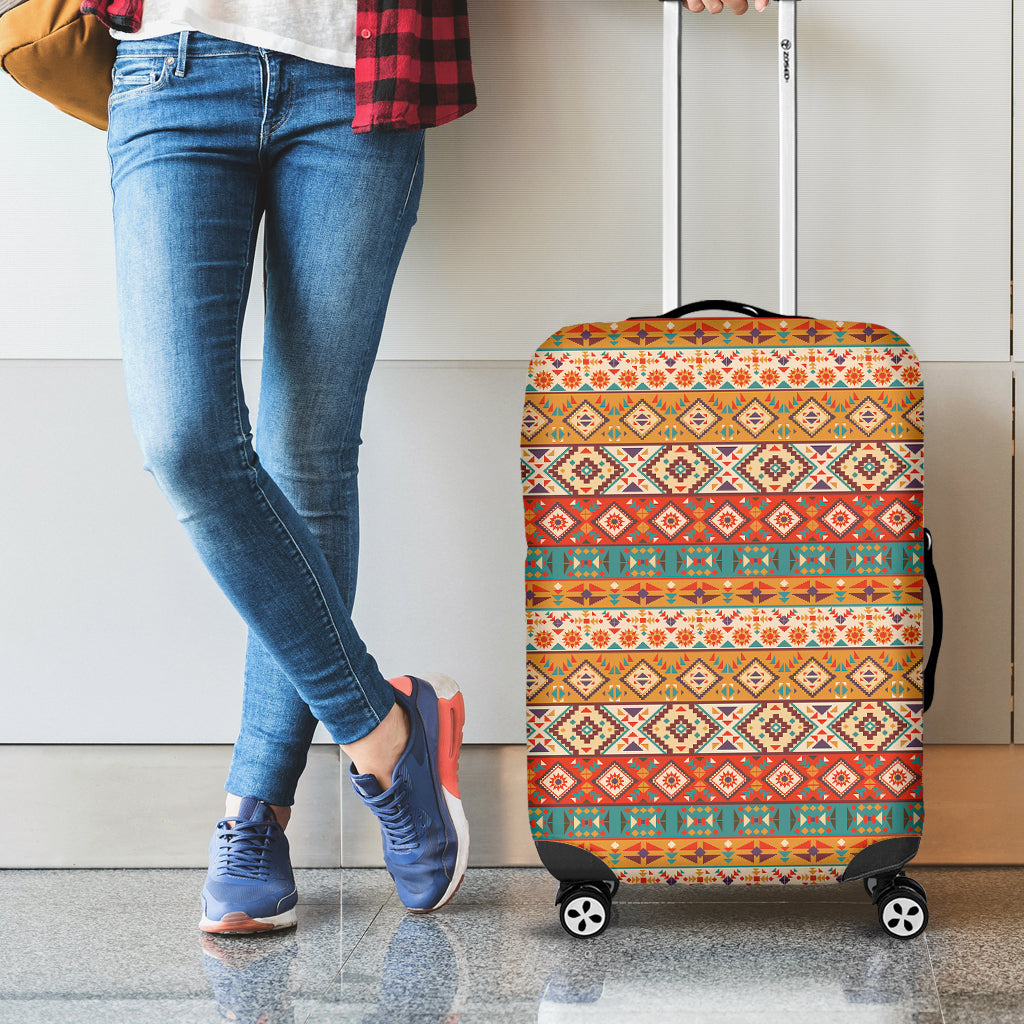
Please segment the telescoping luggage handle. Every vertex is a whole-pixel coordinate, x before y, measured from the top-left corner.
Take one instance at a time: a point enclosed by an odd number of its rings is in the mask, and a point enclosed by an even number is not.
[[[785,316],[796,316],[797,305],[797,0],[774,0],[779,4],[778,21],[779,183],[779,273],[780,277],[779,308]],[[680,305],[681,250],[680,199],[681,106],[682,12],[688,10],[681,0],[662,0],[664,6],[663,99],[663,218],[665,226],[663,244],[663,307],[668,308]]]

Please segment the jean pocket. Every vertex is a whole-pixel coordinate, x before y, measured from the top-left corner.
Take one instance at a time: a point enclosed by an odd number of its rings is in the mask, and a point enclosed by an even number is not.
[[[114,65],[110,104],[128,97],[161,90],[169,80],[173,59],[157,55],[118,55]]]

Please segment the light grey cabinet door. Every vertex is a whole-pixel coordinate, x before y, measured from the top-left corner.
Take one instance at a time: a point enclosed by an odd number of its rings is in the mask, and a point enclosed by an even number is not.
[[[0,73],[0,222],[4,243],[0,247],[0,308],[4,313],[0,338],[0,359],[65,359],[118,358],[117,317],[114,301],[113,244],[106,134],[72,118],[16,85],[6,74]]]
[[[924,363],[926,424],[925,523],[933,532],[936,568],[941,587],[945,629],[936,680],[936,699],[924,722],[928,743],[1008,743],[1011,737],[1011,716],[1013,605],[1013,559],[1012,384],[1010,363]]]
[[[1011,5],[973,6],[967,17],[956,0],[893,4],[887,0],[817,0],[798,7],[798,312],[823,318],[880,322],[906,338],[925,362],[927,439],[926,522],[934,533],[945,607],[945,639],[938,677],[938,698],[925,723],[929,742],[1001,743],[1010,740],[1011,656],[1013,572],[1010,321],[1010,235]],[[681,298],[730,298],[778,308],[778,126],[775,16],[716,17],[683,15],[680,52]]]
[[[1024,194],[1024,111],[1019,112],[1014,104],[1013,121],[1013,187],[1016,197]],[[1024,0],[1012,0],[1014,54],[1024,54]],[[1015,538],[1024,537],[1024,479],[1019,472],[1015,476],[1016,485],[1015,522]],[[1015,687],[1014,737],[1015,743],[1024,743],[1024,687]],[[1013,254],[1019,253],[1020,240],[1024,238],[1024,205],[1018,200],[1013,206],[1012,237],[1017,243]],[[1022,382],[1021,368],[1024,363],[1024,339],[1018,330],[1013,348],[1015,376],[1015,397]],[[1013,87],[1015,96],[1024,86],[1024,61],[1017,57],[1013,64]],[[1024,547],[1018,539],[1015,545],[1015,579],[1024,583]],[[1015,616],[1015,651],[1024,651],[1024,616],[1018,612]],[[1024,608],[1020,591],[1015,588],[1015,608]],[[1013,273],[1021,262],[1019,256],[1013,260]],[[1017,323],[1021,322],[1018,314]]]
[[[1009,357],[1011,7],[1008,3],[964,6],[957,0],[816,0],[798,4],[799,202],[799,312],[840,320],[869,320],[884,324],[910,340],[922,359],[933,361],[996,361]],[[683,15],[681,64],[682,286],[684,299],[735,297],[773,310],[777,303],[777,163],[776,8],[763,15]]]
[[[645,0],[471,0],[470,11],[479,108],[464,119],[429,134],[427,160],[428,189],[396,283],[381,349],[383,359],[526,360],[545,338],[560,327],[585,320],[610,320],[651,310],[661,301],[661,4]]]

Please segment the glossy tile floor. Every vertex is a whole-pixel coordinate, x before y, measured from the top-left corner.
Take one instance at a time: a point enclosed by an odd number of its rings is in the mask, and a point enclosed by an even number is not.
[[[624,1024],[812,1024],[934,1024],[1024,1024],[1024,869],[913,869],[910,873],[927,887],[931,920],[925,936],[905,942],[885,935],[860,885],[807,888],[622,887],[615,901],[610,929],[595,940],[573,939],[561,930],[553,903],[555,884],[544,871],[529,869],[472,869],[452,904],[430,917],[406,915],[382,870],[300,870],[300,924],[292,931],[254,937],[202,937],[196,928],[202,871],[0,871],[0,1021],[22,1024],[246,1021],[267,1024],[403,1024],[489,1024],[537,1022]]]

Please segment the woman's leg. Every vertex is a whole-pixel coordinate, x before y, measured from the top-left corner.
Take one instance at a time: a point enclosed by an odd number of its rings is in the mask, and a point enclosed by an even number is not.
[[[271,63],[268,97],[281,96],[283,113],[271,132],[266,167],[267,321],[257,443],[262,460],[315,533],[349,609],[354,596],[358,538],[357,465],[363,400],[397,266],[415,218],[422,185],[422,133],[353,134],[354,75],[278,55]],[[447,903],[461,883],[468,857],[468,829],[458,792],[457,766],[463,716],[461,695],[451,679],[395,681],[395,707],[370,734],[341,746],[354,763],[350,773],[355,790],[381,822],[386,864],[407,907],[423,912]],[[249,665],[245,722],[235,753],[230,792],[245,793],[246,761],[251,749],[266,753],[267,743],[248,744],[247,729],[263,728],[265,702],[276,708],[286,687],[276,672],[251,671],[271,666],[264,660]]]
[[[416,214],[422,185],[422,133],[351,133],[351,73],[285,58],[275,65],[276,83],[284,95],[297,90],[302,75],[302,104],[295,103],[269,138],[265,168],[266,312],[263,370],[255,445],[264,467],[303,518],[329,564],[346,607],[351,610],[355,596],[359,532],[357,474],[364,395],[375,358],[392,283]],[[247,648],[242,724],[226,789],[232,794],[272,792],[274,804],[290,804],[316,722],[285,673],[252,631]],[[270,791],[267,778],[286,783]]]
[[[273,123],[266,99],[273,60],[251,48],[194,35],[182,62],[175,37],[133,42],[118,52],[122,72],[137,82],[149,69],[162,83],[156,89],[116,88],[111,103],[110,147],[123,359],[133,425],[149,469],[172,505],[206,567],[306,703],[339,743],[353,742],[373,731],[395,705],[392,692],[352,625],[349,610],[318,541],[263,465],[253,446],[239,370],[239,339],[259,220],[267,198],[266,174]],[[271,787],[291,784],[271,774],[285,769],[274,764],[266,774],[268,803],[287,803]]]

